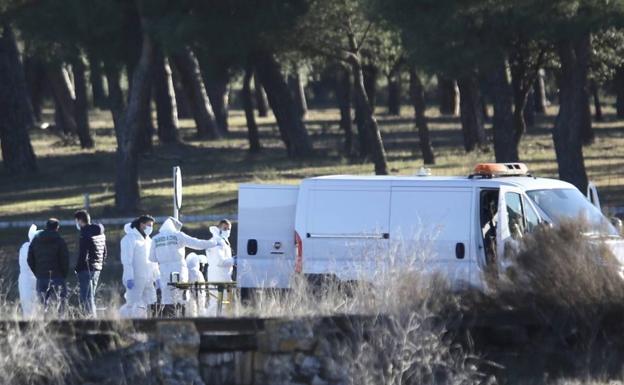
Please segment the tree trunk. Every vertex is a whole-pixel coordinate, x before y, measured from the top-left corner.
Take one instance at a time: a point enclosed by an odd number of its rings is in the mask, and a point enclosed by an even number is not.
[[[172,62],[171,57],[167,60],[170,64],[171,71],[175,96],[177,113],[178,119],[192,119],[193,117],[192,111],[190,107],[190,103],[181,81],[180,76],[178,72],[175,67],[171,64]]]
[[[74,59],[72,63],[72,69],[74,77],[75,91],[74,117],[77,125],[77,132],[81,147],[82,148],[94,148],[94,142],[90,131],[89,118],[88,114],[89,110],[89,106],[87,92],[86,67],[82,55],[78,54]]]
[[[351,110],[352,88],[350,71],[346,68],[342,66],[338,66],[336,71],[335,90],[336,98],[340,112],[340,127],[344,132],[345,137],[344,148],[344,153],[346,157],[350,157],[352,155],[353,147],[353,134]]]
[[[137,141],[137,146],[138,152],[144,154],[153,152],[153,137],[156,131],[153,124],[151,102],[152,97],[153,73],[151,67],[148,76],[148,95],[146,99],[142,99],[140,114],[140,124],[139,133]]]
[[[375,108],[376,106],[377,86],[379,71],[378,67],[372,64],[360,66],[362,67],[363,80],[365,89],[369,104],[374,113]]]
[[[297,112],[302,119],[306,116],[308,110],[303,81],[297,69],[288,77],[288,84],[292,94],[295,101]]]
[[[618,118],[624,118],[624,66],[622,66],[617,68],[614,79],[614,86],[616,94],[616,113]]]
[[[359,56],[356,49],[357,45],[354,36],[350,34],[349,39],[352,52],[349,58],[354,78],[354,87],[355,101],[357,108],[360,112],[361,117],[365,130],[369,148],[371,153],[376,175],[388,175],[388,166],[384,146],[378,124],[374,116],[374,110],[372,106],[369,102],[364,83],[364,78]]]
[[[538,70],[536,79],[533,87],[534,91],[535,99],[534,97],[535,105],[534,103],[536,114],[545,114],[548,103],[546,93],[544,77],[545,79],[545,73],[543,69]]]
[[[477,146],[483,146],[485,143],[485,133],[484,128],[482,99],[477,78],[475,74],[470,74],[462,77],[458,80],[458,86],[460,93],[460,119],[462,128],[465,151],[469,152],[474,151]]]
[[[128,106],[123,116],[122,124],[117,131],[117,138],[118,144],[116,154],[115,201],[117,209],[123,212],[135,212],[140,202],[138,151],[137,145],[143,120],[142,111],[146,103],[149,103],[149,95],[151,72],[154,57],[152,43],[148,33],[143,33],[141,53],[138,63],[134,69],[132,77],[132,86],[129,91],[128,100]]]
[[[171,57],[179,75],[189,100],[195,122],[197,126],[197,136],[201,138],[218,139],[220,134],[214,113],[206,92],[198,62],[194,54],[189,47],[185,47],[182,52],[176,54]]]
[[[388,115],[400,116],[401,96],[401,72],[399,67],[397,65],[397,68],[393,68],[390,72],[387,77],[388,87]]]
[[[425,94],[424,87],[415,69],[411,68],[410,71],[410,94],[414,108],[416,126],[418,130],[419,142],[424,164],[429,165],[435,164],[435,158],[430,139],[429,129],[425,112],[426,112]]]
[[[590,86],[588,78],[586,78],[582,90],[581,96],[583,100],[579,105],[579,110],[581,114],[581,138],[584,145],[589,145],[593,143],[595,138],[593,129],[591,113],[590,104],[591,104],[590,97]]]
[[[527,101],[525,105],[524,112],[524,117],[527,127],[527,132],[529,127],[530,128],[534,127],[535,123],[536,114],[535,105],[535,93],[533,89],[531,89],[528,94]]]
[[[268,107],[269,109],[268,103],[267,96],[263,87],[261,83],[258,79],[257,73],[254,76],[254,88],[256,107],[258,110],[258,117],[268,117]]]
[[[459,90],[456,81],[441,75],[438,75],[438,92],[440,107],[439,105],[440,114],[456,116],[460,113],[460,105],[459,107],[460,99]]]
[[[243,81],[243,85],[241,93],[242,102],[245,114],[248,131],[249,149],[250,153],[257,153],[261,151],[261,146],[259,138],[259,131],[255,119],[253,101],[253,97],[251,89],[251,81],[253,74],[253,66],[249,64],[245,70]]]
[[[357,102],[357,100],[354,96],[354,103],[355,121],[358,133],[358,155],[361,160],[366,160],[369,156],[371,152],[370,148],[370,144],[369,135],[367,127],[366,120],[364,117],[365,113],[363,110],[362,104]]]
[[[93,106],[100,108],[106,108],[107,98],[104,90],[102,62],[95,53],[91,52],[87,52],[90,72],[90,80],[91,88],[93,99]]]
[[[524,87],[523,84],[524,79],[527,75],[528,68],[522,68],[518,65],[515,72],[513,69],[511,72],[512,77],[511,82],[512,86],[514,107],[513,111],[514,133],[516,143],[516,147],[519,144],[522,137],[526,132],[527,125],[525,119],[525,113],[530,87]]]
[[[59,113],[62,118],[63,124],[63,128],[66,134],[71,135],[76,135],[78,130],[77,123],[74,116],[75,112],[75,96],[73,86],[69,78],[69,74],[62,64],[58,63],[54,63],[47,65],[46,70],[48,80],[56,102],[56,107],[60,109]]]
[[[223,64],[218,64],[215,68],[211,70],[207,67],[203,72],[204,77],[203,77],[209,99],[214,111],[215,117],[219,128],[224,135],[228,132],[228,120],[229,98],[229,83],[230,79],[228,66]]]
[[[116,136],[118,139],[121,132],[118,132],[123,123],[123,116],[125,112],[125,100],[121,85],[121,69],[115,65],[109,62],[104,62],[104,69],[108,87],[108,98],[107,103],[110,109],[113,119]]]
[[[493,107],[494,111],[493,120],[494,144],[495,156],[497,162],[519,162],[518,150],[514,125],[513,102],[513,92],[507,69],[507,61],[503,58],[499,58],[497,65],[489,71],[490,93],[493,97]]]
[[[30,140],[28,130],[34,123],[32,108],[29,98],[24,71],[20,58],[14,34],[9,26],[5,23],[0,41],[0,99],[0,143],[4,167],[12,174],[30,174],[37,171],[36,158]]]
[[[602,122],[604,119],[599,96],[599,88],[595,80],[590,81],[591,92],[593,97],[595,113],[595,120],[598,122]]]
[[[282,135],[282,139],[285,143],[289,157],[298,158],[310,155],[313,150],[312,143],[309,137],[304,123],[297,109],[296,103],[290,92],[286,80],[282,74],[280,65],[271,54],[262,52],[256,55],[255,59],[256,69],[256,73],[262,86],[266,91],[269,104],[276,118],[278,126]]]
[[[179,139],[178,128],[179,130],[177,111],[176,100],[171,71],[169,64],[161,49],[155,49],[153,75],[153,91],[156,104],[157,120],[158,129],[157,130],[159,141],[164,144],[179,143]]]
[[[42,110],[46,78],[45,67],[41,61],[35,56],[24,56],[24,69],[27,86],[30,97],[35,122],[42,122]]]
[[[557,45],[561,65],[560,88],[560,108],[553,130],[553,138],[557,159],[560,179],[572,183],[582,192],[586,191],[588,181],[584,163],[582,144],[584,107],[588,107],[586,89],[590,52],[590,39],[588,35],[577,40],[565,40]]]
[[[56,97],[53,97],[54,111],[54,122],[53,131],[56,131],[60,136],[68,135],[68,133],[63,116],[62,110]]]
[[[481,102],[480,103],[482,107],[482,116],[484,121],[489,121],[490,118],[489,113],[487,102],[485,97],[481,91],[481,99],[480,97]]]

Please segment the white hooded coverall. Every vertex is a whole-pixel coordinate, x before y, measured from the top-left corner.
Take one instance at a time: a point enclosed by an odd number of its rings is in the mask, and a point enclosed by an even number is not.
[[[231,275],[234,262],[229,241],[223,237],[219,228],[211,225],[210,230],[213,235],[212,239],[217,240],[218,246],[206,251],[206,257],[208,265],[207,278],[207,282],[231,282]],[[218,290],[215,288],[210,289],[210,294],[208,310],[208,315],[212,316],[216,316],[218,306],[216,298],[218,294]]]
[[[189,315],[194,317],[197,316],[205,316],[207,311],[206,306],[206,288],[200,285],[199,290],[191,289],[191,294],[188,302],[187,310]],[[188,282],[193,283],[197,282],[204,283],[205,281],[203,274],[200,270],[200,257],[195,253],[191,253],[187,256],[186,261],[188,268]]]
[[[149,304],[156,302],[156,290],[153,283],[158,279],[158,266],[148,260],[150,248],[152,241],[149,236],[144,237],[138,229],[132,228],[130,222],[124,228],[126,234],[121,241],[121,260],[123,267],[123,283],[126,287],[125,298],[126,302],[119,310],[120,316],[126,318],[145,318],[147,315],[147,309]],[[134,280],[134,285],[132,289],[127,288],[127,284],[128,280]]]
[[[37,232],[37,228],[34,224],[29,228],[28,235],[29,241],[24,243],[19,250],[19,271],[18,284],[19,294],[23,317],[28,318],[32,317],[34,315],[38,300],[36,289],[36,278],[34,274],[31,270],[27,262],[28,252],[30,244]]]
[[[188,282],[188,272],[185,261],[185,248],[188,247],[192,249],[199,250],[214,248],[218,244],[216,240],[201,240],[190,236],[181,231],[182,223],[174,218],[169,217],[160,228],[159,233],[153,239],[149,256],[149,260],[158,263],[161,276],[161,290],[162,294],[161,303],[165,305],[179,304],[183,303],[181,291],[166,284],[170,281],[172,273],[180,273],[180,282]]]

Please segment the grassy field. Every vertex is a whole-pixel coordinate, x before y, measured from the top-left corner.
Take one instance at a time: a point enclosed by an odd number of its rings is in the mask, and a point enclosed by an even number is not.
[[[182,120],[184,144],[176,146],[155,146],[154,152],[141,158],[140,169],[142,196],[141,211],[162,216],[171,212],[171,167],[180,165],[183,171],[184,193],[183,214],[219,214],[236,212],[237,184],[247,182],[276,183],[296,183],[303,177],[332,174],[364,174],[373,172],[372,164],[351,161],[341,155],[342,135],[337,123],[338,110],[313,110],[308,115],[307,123],[318,156],[302,161],[295,161],[287,159],[272,118],[259,119],[262,143],[265,148],[261,155],[248,155],[245,122],[240,110],[231,113],[231,134],[225,139],[214,141],[196,141],[193,137],[193,121]],[[92,126],[95,132],[96,149],[82,150],[77,146],[64,144],[59,138],[44,131],[33,132],[32,136],[41,171],[36,175],[15,178],[0,170],[0,220],[42,220],[50,216],[67,217],[76,209],[82,207],[84,193],[89,193],[94,217],[121,215],[114,210],[114,140],[109,113],[97,111],[92,114]],[[624,180],[620,174],[624,166],[624,122],[615,120],[609,113],[605,122],[596,124],[596,143],[585,148],[585,156],[589,177],[599,186],[604,204],[617,206],[624,205]],[[466,154],[463,150],[458,119],[436,116],[436,110],[430,109],[431,127],[437,163],[432,169],[433,175],[464,175],[469,173],[476,162],[493,160],[493,151]],[[422,164],[409,108],[405,108],[401,117],[388,117],[380,111],[379,116],[392,174],[414,174]],[[548,116],[539,119],[537,125],[523,140],[520,151],[521,157],[536,175],[556,177],[557,171],[550,129],[556,111],[552,109]]]
[[[231,134],[225,139],[214,141],[198,141],[193,138],[194,129],[192,120],[181,120],[184,143],[176,146],[160,146],[156,142],[154,152],[141,158],[140,174],[142,193],[141,211],[157,215],[168,215],[172,210],[171,168],[179,164],[183,170],[184,198],[183,214],[227,214],[237,212],[237,184],[247,182],[270,183],[297,183],[304,177],[332,174],[369,174],[373,172],[372,164],[351,161],[341,154],[343,136],[338,126],[338,110],[310,110],[306,122],[318,156],[297,162],[287,158],[273,118],[258,118],[264,151],[256,156],[248,154],[245,122],[242,111],[232,111],[230,118]],[[90,120],[95,134],[96,148],[82,151],[78,146],[64,144],[59,138],[44,131],[33,132],[32,138],[40,170],[37,174],[26,177],[11,177],[4,170],[0,170],[0,220],[32,220],[39,224],[49,216],[69,219],[75,209],[82,208],[84,192],[90,194],[93,218],[120,216],[114,209],[114,156],[115,144],[109,112],[95,110]],[[606,108],[606,121],[596,124],[596,142],[585,148],[586,164],[590,179],[598,185],[603,204],[610,206],[624,206],[624,121],[615,120],[612,108]],[[428,111],[437,164],[431,168],[434,175],[468,175],[476,162],[493,161],[493,150],[466,154],[462,147],[460,126],[457,118],[439,116],[435,108]],[[405,106],[400,117],[389,117],[380,109],[378,114],[392,174],[414,174],[422,165],[411,109]],[[520,151],[521,158],[537,176],[557,177],[557,170],[550,130],[557,110],[553,106],[547,116],[541,117],[523,140]],[[26,229],[0,230],[0,255],[12,268],[16,266],[16,252],[26,237]],[[108,232],[112,256],[117,259],[120,228],[109,228]],[[200,236],[208,236],[207,224],[191,226],[190,231]],[[64,233],[72,242],[76,230],[65,228]]]

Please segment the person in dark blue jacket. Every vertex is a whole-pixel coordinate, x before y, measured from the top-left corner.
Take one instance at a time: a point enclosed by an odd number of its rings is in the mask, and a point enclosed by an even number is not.
[[[51,217],[46,224],[45,230],[37,233],[30,244],[28,252],[27,263],[37,279],[37,291],[44,306],[47,312],[51,297],[57,301],[59,306],[59,312],[62,316],[66,305],[67,293],[66,278],[69,271],[69,253],[66,243],[58,232],[59,228],[59,220]]]
[[[80,289],[80,296],[79,300],[81,308],[85,315],[91,317],[96,317],[95,295],[100,273],[102,269],[104,261],[107,255],[106,239],[104,231],[104,227],[100,224],[92,224],[90,216],[86,210],[80,210],[75,212],[74,217],[76,221],[76,227],[80,231],[78,256],[75,268],[79,283]]]

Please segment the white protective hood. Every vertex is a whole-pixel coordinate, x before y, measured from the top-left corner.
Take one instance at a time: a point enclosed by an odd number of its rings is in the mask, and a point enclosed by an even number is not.
[[[210,225],[209,230],[215,238],[221,238],[221,233],[220,229],[216,226],[211,226]]]
[[[168,217],[161,226],[159,231],[163,233],[179,233],[182,227],[182,223],[178,220],[172,217]]]
[[[199,271],[200,258],[199,257],[196,253],[191,253],[186,257],[186,261],[187,265],[189,271],[194,270]]]
[[[29,241],[32,242],[32,241],[38,230],[37,231],[37,226],[34,224],[32,224],[29,229],[28,234]]]
[[[133,224],[130,223],[128,223],[124,225],[124,230],[125,234],[130,234],[130,232],[134,229],[130,226]]]

